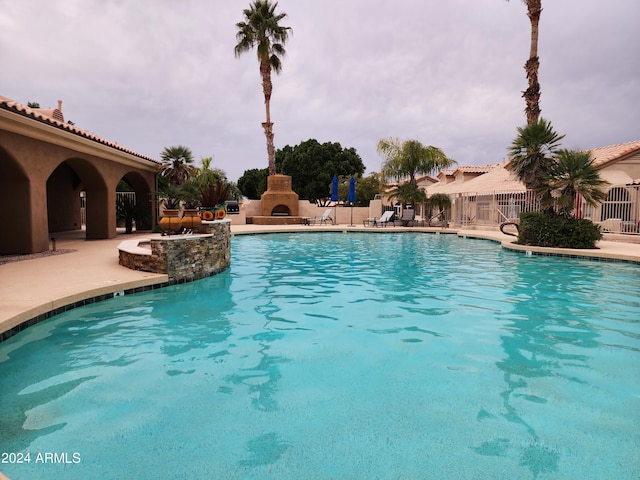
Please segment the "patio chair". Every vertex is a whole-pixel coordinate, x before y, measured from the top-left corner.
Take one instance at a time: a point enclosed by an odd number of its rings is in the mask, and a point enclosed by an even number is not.
[[[388,210],[383,213],[379,219],[374,218],[364,219],[363,223],[365,227],[370,226],[375,226],[373,227],[382,226],[386,226],[389,222],[393,222],[393,217],[395,213],[393,210]]]
[[[400,221],[401,225],[405,227],[414,225],[415,217],[415,210],[413,209],[404,209],[401,216]]]
[[[330,216],[333,209],[329,208],[327,209],[326,209],[322,216],[316,217],[312,218],[314,219],[309,219],[309,223],[310,225],[321,224],[326,224],[329,220],[333,225],[334,223],[334,219]]]
[[[622,229],[622,218],[608,218],[601,222],[597,222],[601,227],[604,232],[620,233]]]

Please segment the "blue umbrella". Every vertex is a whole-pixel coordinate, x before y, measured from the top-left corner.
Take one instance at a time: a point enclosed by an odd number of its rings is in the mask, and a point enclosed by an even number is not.
[[[348,196],[347,199],[349,202],[356,202],[356,195],[355,191],[356,181],[354,177],[351,177],[350,181],[349,190]]]
[[[337,205],[339,200],[338,189],[338,178],[335,174],[332,181],[332,186],[331,201],[336,202],[335,204],[336,210],[334,216],[334,224],[337,223]]]
[[[354,177],[352,176],[350,180],[349,191],[347,199],[350,203],[351,207],[351,222],[350,226],[354,226],[353,223],[353,204],[356,200],[356,196],[355,191],[356,181]]]
[[[338,177],[334,175],[332,182],[331,195],[331,201],[335,202],[339,201],[338,190]]]

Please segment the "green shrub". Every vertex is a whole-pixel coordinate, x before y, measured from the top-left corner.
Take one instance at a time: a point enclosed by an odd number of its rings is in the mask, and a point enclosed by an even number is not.
[[[589,220],[572,218],[535,212],[527,212],[520,215],[517,243],[523,245],[562,248],[572,248],[581,249],[596,248],[596,242],[602,238],[600,227]]]

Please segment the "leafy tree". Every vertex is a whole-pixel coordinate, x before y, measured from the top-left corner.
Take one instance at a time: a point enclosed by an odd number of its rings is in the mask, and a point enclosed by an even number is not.
[[[302,198],[313,202],[330,196],[331,192],[330,187],[333,175],[343,176],[362,175],[365,170],[364,163],[354,148],[344,148],[338,143],[327,142],[323,144],[314,139],[309,139],[294,147],[288,145],[276,152],[276,161],[282,164],[282,173],[292,176],[292,188]]]
[[[119,192],[127,192],[134,191],[134,189],[123,177],[118,183],[116,187],[116,191]]]
[[[427,199],[426,194],[423,190],[414,185],[410,182],[405,182],[394,187],[389,196],[390,199],[396,199],[404,206],[410,205],[413,206],[420,203],[425,203]]]
[[[551,123],[542,118],[537,121],[518,128],[518,135],[514,140],[509,150],[509,154],[511,161],[510,169],[528,188],[536,192],[542,204],[548,206],[552,204],[551,193],[548,187],[548,180],[552,167],[555,162],[554,158],[559,148],[560,142],[565,135],[558,135],[553,128]]]
[[[268,168],[263,169],[254,169],[246,170],[238,180],[237,184],[242,194],[243,195],[250,199],[260,199],[261,195],[267,190],[267,184]]]
[[[442,193],[438,193],[431,195],[428,199],[428,203],[431,208],[436,210],[439,212],[434,216],[430,216],[428,223],[429,227],[434,218],[442,216],[442,220],[446,223],[446,210],[451,207],[452,203],[449,195]]]
[[[248,9],[243,9],[244,21],[236,23],[237,31],[236,36],[237,44],[234,49],[236,57],[256,47],[265,102],[266,120],[262,125],[266,136],[269,167],[269,175],[276,174],[275,153],[273,127],[270,114],[270,102],[273,87],[271,77],[272,69],[276,74],[281,71],[282,63],[281,59],[286,53],[284,48],[292,28],[281,26],[280,22],[286,17],[286,13],[275,14],[277,3],[271,4],[269,0],[255,0]]]
[[[377,147],[378,153],[383,157],[384,161],[382,172],[383,176],[388,178],[390,177],[400,180],[408,177],[411,184],[417,187],[416,174],[430,174],[438,170],[450,167],[456,163],[455,160],[448,158],[442,150],[433,146],[426,146],[416,140],[407,140],[402,142],[397,138],[390,138],[380,140]]]
[[[590,206],[595,206],[607,196],[601,188],[608,184],[600,176],[598,171],[593,164],[594,159],[590,151],[562,150],[558,151],[556,161],[552,166],[547,181],[558,213],[566,217],[572,217],[576,199],[578,193]]]
[[[382,189],[381,175],[377,172],[373,172],[366,177],[357,178],[356,189],[356,206],[368,206],[370,201],[374,199],[376,195],[381,193]],[[347,190],[348,192],[348,185]]]
[[[526,103],[525,111],[528,124],[534,123],[538,121],[540,113],[539,100],[540,102],[540,87],[538,78],[539,64],[538,49],[539,29],[539,25],[542,9],[542,0],[523,0],[527,7],[527,14],[529,18],[531,27],[530,40],[530,51],[529,58],[525,64],[525,69],[528,82],[528,88],[522,93]]]
[[[190,149],[185,146],[180,145],[178,146],[166,147],[161,154],[161,158],[160,175],[168,179],[170,184],[180,185],[186,182],[194,171],[193,162],[193,155]]]
[[[213,160],[212,157],[201,158],[202,167],[196,168],[192,171],[192,178],[198,187],[203,188],[210,184],[214,184],[220,181],[227,181],[226,172],[219,168],[212,168],[211,164]]]
[[[40,104],[37,102],[28,102],[27,105],[29,108],[38,109],[40,108]]]

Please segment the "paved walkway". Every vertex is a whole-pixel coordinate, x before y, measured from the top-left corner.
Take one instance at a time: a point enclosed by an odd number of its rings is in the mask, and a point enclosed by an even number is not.
[[[117,245],[124,239],[147,238],[153,235],[145,234],[122,235],[110,240],[84,240],[84,232],[72,232],[63,234],[56,234],[56,249],[72,249],[74,252],[14,262],[0,265],[0,334],[37,317],[67,306],[81,304],[86,300],[134,288],[163,283],[169,280],[166,275],[135,271],[119,265]],[[397,227],[367,228],[360,226],[282,226],[232,225],[232,234],[259,233],[281,231],[374,231],[378,232],[419,231],[439,232],[495,240],[510,248],[525,250],[551,252],[581,256],[591,256],[640,262],[640,244],[604,241],[600,242],[598,250],[557,250],[515,246],[510,245],[514,238],[495,231],[465,230],[447,230]]]

